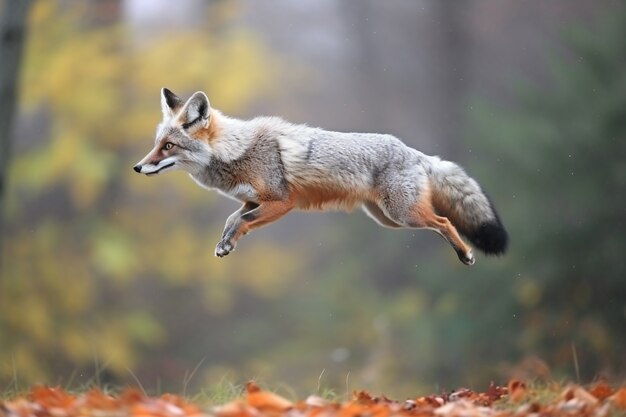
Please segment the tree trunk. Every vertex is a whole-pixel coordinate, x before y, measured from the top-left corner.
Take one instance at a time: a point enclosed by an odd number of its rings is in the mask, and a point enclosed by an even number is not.
[[[0,68],[0,272],[2,267],[3,249],[3,240],[5,233],[5,203],[8,166],[11,155],[11,139],[14,117],[16,108],[19,77],[19,70],[26,31],[26,20],[32,1],[28,0],[5,0],[2,15],[0,19]]]

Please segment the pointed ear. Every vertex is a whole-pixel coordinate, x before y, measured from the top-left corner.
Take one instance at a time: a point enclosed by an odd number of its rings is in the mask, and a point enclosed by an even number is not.
[[[181,114],[182,128],[188,131],[194,131],[198,129],[207,127],[209,123],[210,111],[210,107],[208,98],[204,92],[198,91],[192,95],[192,97],[185,103]]]
[[[161,105],[164,118],[172,117],[183,105],[183,101],[176,95],[173,92],[166,88],[161,88]]]

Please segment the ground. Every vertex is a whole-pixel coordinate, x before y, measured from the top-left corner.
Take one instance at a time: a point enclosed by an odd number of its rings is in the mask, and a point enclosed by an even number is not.
[[[626,416],[626,387],[614,388],[602,380],[587,387],[575,384],[527,384],[522,381],[511,381],[505,388],[492,384],[483,392],[462,389],[452,392],[397,401],[383,396],[377,397],[363,391],[354,392],[351,398],[346,400],[330,399],[314,394],[305,399],[292,401],[270,391],[263,390],[251,381],[235,397],[223,403],[206,404],[207,398],[188,399],[170,394],[150,397],[138,389],[127,389],[117,394],[111,394],[97,388],[81,393],[70,393],[60,388],[44,387],[33,387],[29,393],[0,401],[0,417],[50,416],[54,417],[77,416],[110,417],[146,417],[150,416],[169,417],[331,417],[473,417],[578,416],[609,417]]]

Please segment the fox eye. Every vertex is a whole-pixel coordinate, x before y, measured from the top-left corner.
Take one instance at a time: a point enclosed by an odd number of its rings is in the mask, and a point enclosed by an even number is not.
[[[164,145],[163,149],[166,150],[168,150],[172,149],[174,145],[172,144],[174,143],[168,142]]]

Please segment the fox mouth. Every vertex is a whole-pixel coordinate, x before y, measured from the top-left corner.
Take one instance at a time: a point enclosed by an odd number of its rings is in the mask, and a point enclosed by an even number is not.
[[[175,160],[174,162],[170,162],[170,163],[165,165],[154,171],[146,173],[147,176],[150,176],[155,175],[166,169],[175,165]]]

